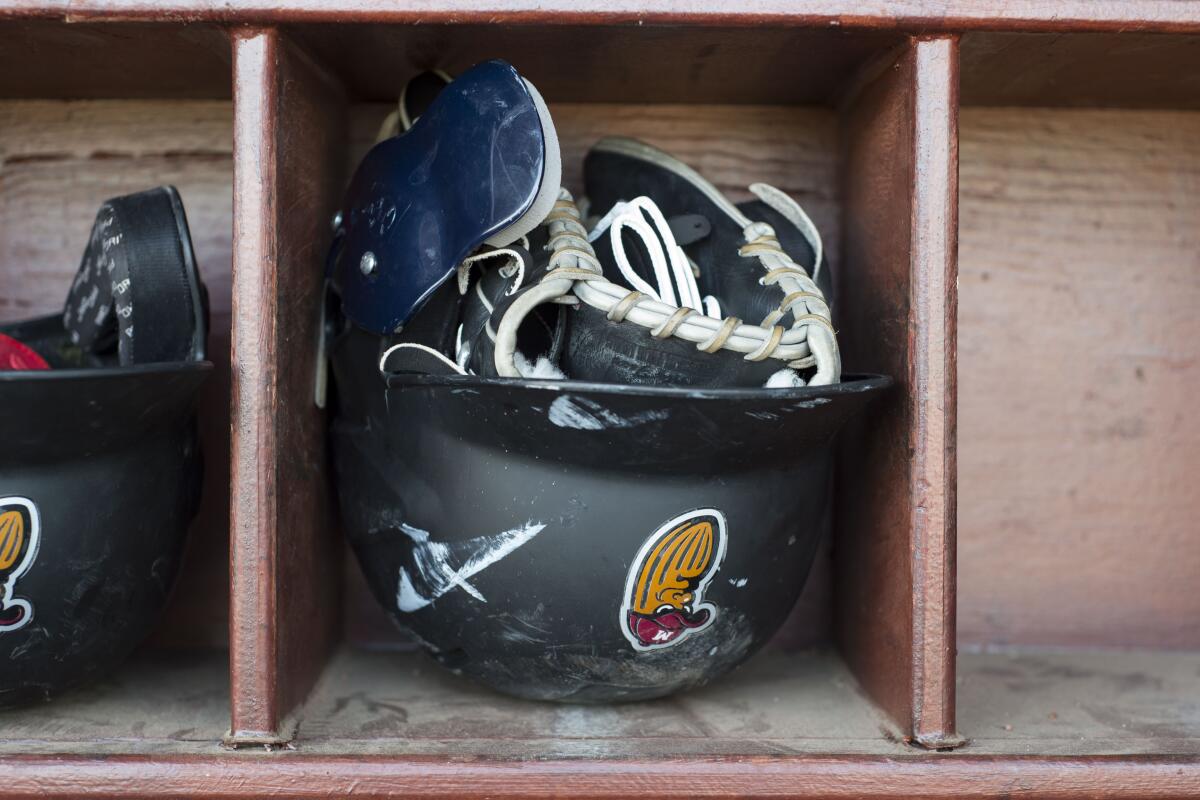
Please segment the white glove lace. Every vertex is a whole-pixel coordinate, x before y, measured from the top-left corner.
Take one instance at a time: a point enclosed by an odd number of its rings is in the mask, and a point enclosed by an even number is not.
[[[672,253],[661,254],[663,269],[655,268],[658,290],[627,289],[606,280],[571,194],[564,188],[545,222],[549,225],[550,268],[541,280],[518,297],[501,320],[496,332],[495,363],[499,376],[521,377],[514,360],[518,328],[533,308],[547,302],[570,303],[581,301],[605,313],[610,321],[628,321],[645,328],[656,338],[675,336],[695,343],[698,349],[711,353],[723,349],[743,353],[746,360],[757,361],[773,358],[795,369],[817,368],[810,384],[836,383],[840,374],[840,360],[827,304],[808,273],[783,252],[769,224],[751,222],[745,229],[746,244],[739,251],[742,256],[757,258],[767,271],[761,280],[764,285],[778,285],[785,294],[780,306],[758,325],[746,324],[736,317],[714,318],[702,313],[700,305],[682,305],[663,301],[671,287],[666,265]],[[774,208],[784,194],[759,183],[750,188]],[[780,212],[795,222],[799,207],[793,203]],[[777,323],[790,311],[794,319],[788,330]],[[689,295],[685,280],[681,288],[689,300],[696,301],[697,290]],[[641,219],[651,237],[658,238]],[[816,231],[805,215],[809,230]]]
[[[594,228],[588,237],[588,242],[596,242],[607,230],[616,265],[622,276],[630,287],[669,305],[690,308],[714,318],[720,319],[719,303],[710,295],[701,299],[695,275],[684,251],[677,243],[665,216],[650,198],[642,196],[630,201],[617,203]],[[653,287],[635,271],[630,263],[622,234],[627,228],[640,238],[651,261],[657,287]],[[653,227],[645,221],[648,216],[653,223]]]

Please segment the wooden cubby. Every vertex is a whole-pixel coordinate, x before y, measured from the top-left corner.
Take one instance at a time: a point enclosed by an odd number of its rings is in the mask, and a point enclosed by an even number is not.
[[[184,200],[197,262],[210,295],[209,357],[216,367],[200,394],[200,432],[204,458],[204,484],[200,511],[192,527],[177,585],[157,631],[136,658],[110,678],[49,705],[0,714],[0,752],[9,755],[79,753],[149,753],[167,746],[184,751],[210,752],[215,728],[227,727],[228,663],[229,429],[233,157],[230,49],[229,35],[218,26],[180,26],[154,23],[64,25],[57,20],[0,20],[0,217],[0,318],[14,321],[60,310],[85,248],[99,206],[106,199],[163,184],[175,184]]]
[[[1198,99],[1200,36],[1098,33],[1064,36],[973,33],[963,37],[963,98],[986,106],[961,110],[961,201],[959,339],[959,720],[976,747],[1007,753],[1200,753],[1195,699],[1200,692],[1200,542],[1200,496],[1189,487],[1200,431],[1186,409],[1199,378],[1192,303],[1200,292],[1200,165]]]
[[[127,666],[105,681],[40,708],[0,713],[0,795],[374,796],[951,796],[1162,797],[1200,794],[1200,532],[1190,478],[1200,433],[1184,403],[1200,381],[1192,310],[1200,290],[1200,67],[1200,2],[992,2],[754,3],[549,2],[283,3],[0,0],[0,321],[54,310],[74,271],[97,204],[109,196],[168,181],[180,187],[214,310],[210,354],[219,367],[203,398],[206,492],[179,584],[159,631]],[[365,591],[339,533],[321,412],[312,403],[318,300],[331,220],[346,180],[408,76],[429,65],[457,71],[487,57],[507,58],[546,95],[563,147],[565,185],[579,192],[581,155],[603,134],[636,135],[676,153],[737,198],[752,180],[768,180],[798,198],[822,228],[836,275],[840,334],[848,369],[892,374],[897,386],[841,437],[832,529],[795,615],[766,651],[714,686],[653,703],[590,707],[529,703],[500,696],[443,672],[389,629]]]

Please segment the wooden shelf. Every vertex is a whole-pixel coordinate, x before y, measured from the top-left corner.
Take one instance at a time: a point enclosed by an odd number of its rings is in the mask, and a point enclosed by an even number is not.
[[[507,698],[447,673],[422,655],[342,649],[333,658],[309,699],[298,712],[292,743],[302,753],[509,759],[632,758],[700,758],[720,756],[779,756],[844,754],[901,755],[911,751],[893,725],[864,695],[840,658],[828,650],[762,653],[728,679],[700,690],[655,702],[596,706],[530,702]]]
[[[584,706],[526,702],[499,695],[445,672],[419,653],[342,648],[332,657],[310,697],[290,719],[291,751],[308,756],[434,757],[448,759],[705,759],[723,757],[910,757],[918,753],[895,726],[865,695],[839,656],[826,649],[786,652],[774,647],[714,686],[657,702],[609,706]],[[1160,651],[1011,651],[960,654],[959,695],[962,728],[973,732],[968,744],[950,756],[1199,756],[1200,748],[1200,653]],[[142,652],[105,682],[69,693],[52,704],[0,713],[0,755],[216,755],[222,751],[214,734],[228,723],[228,654],[222,651],[149,651]]]
[[[225,653],[142,654],[101,685],[69,694],[50,706],[0,715],[7,736],[0,747],[6,770],[5,796],[88,795],[146,797],[185,793],[208,797],[322,796],[354,792],[364,796],[544,796],[556,794],[667,797],[700,788],[717,795],[763,796],[800,791],[812,797],[987,797],[1007,790],[1013,780],[1055,796],[1186,796],[1196,782],[1200,748],[1198,653],[1084,651],[971,654],[962,656],[960,698],[964,703],[963,724],[977,733],[965,747],[950,753],[926,753],[899,740],[893,726],[860,691],[838,656],[826,650],[761,654],[724,682],[677,698],[622,706],[567,706],[510,700],[451,677],[417,654],[342,649],[333,656],[316,689],[292,721],[296,737],[286,749],[229,751],[203,733],[227,722]]]
[[[183,651],[149,650],[136,655],[112,675],[97,684],[71,691],[50,703],[0,712],[0,757],[30,756],[187,755],[212,754],[217,746],[220,731],[228,725],[228,652],[211,650]]]
[[[1102,756],[1200,756],[1200,652],[1083,650],[1063,651],[1012,650],[998,653],[964,653],[959,656],[959,687],[960,721],[964,730],[972,731],[969,746],[962,751],[1001,755]]]
[[[1200,31],[1200,16],[1190,0],[1027,0],[1018,4],[997,0],[941,0],[938,4],[908,0],[802,0],[764,0],[749,6],[724,0],[665,0],[651,4],[641,0],[612,0],[608,2],[561,0],[542,2],[530,0],[421,0],[400,5],[363,0],[333,6],[323,0],[287,0],[266,4],[258,0],[226,0],[218,4],[188,0],[7,0],[0,13],[12,16],[80,20],[172,19],[258,25],[297,22],[384,22],[396,24],[428,24],[433,22],[543,24],[581,23],[776,26],[892,29],[915,33],[955,33],[968,30],[1060,31]]]
[[[588,796],[988,797],[1020,791],[1056,798],[1200,796],[1200,707],[1197,502],[1189,483],[1200,438],[1186,403],[1197,386],[1197,211],[1200,0],[972,2],[777,0],[755,3],[420,0],[415,3],[96,0],[0,1],[0,320],[53,311],[75,267],[96,205],[106,197],[168,181],[180,186],[214,308],[210,347],[219,368],[202,401],[206,491],[177,592],[155,639],[114,677],[44,707],[0,714],[0,796]],[[832,528],[799,611],[767,651],[715,686],[651,704],[587,707],[517,702],[466,683],[397,645],[344,556],[325,453],[325,418],[309,403],[322,258],[341,188],[409,74],[429,65],[458,69],[490,56],[507,57],[547,95],[563,145],[565,184],[579,191],[581,154],[602,134],[636,135],[678,154],[738,200],[751,180],[768,179],[803,202],[825,234],[844,312],[838,322],[848,368],[893,374],[897,388],[843,436]]]
[[[728,678],[703,689],[655,702],[610,706],[587,706],[532,703],[504,697],[449,674],[419,654],[342,649],[334,656],[310,698],[295,715],[292,744],[300,752],[323,755],[434,756],[449,758],[545,759],[704,758],[723,756],[911,756],[918,752],[887,717],[870,702],[837,654],[825,649],[785,652],[776,648],[759,655]],[[968,743],[947,756],[1200,756],[1200,652],[1083,650],[1063,651],[1013,651],[960,654],[958,692],[963,730],[973,732]]]

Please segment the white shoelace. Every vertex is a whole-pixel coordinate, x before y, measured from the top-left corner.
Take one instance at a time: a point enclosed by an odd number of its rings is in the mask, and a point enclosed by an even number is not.
[[[657,207],[645,197],[612,210],[589,234],[569,192],[562,188],[557,204],[545,221],[550,231],[551,262],[547,275],[516,298],[493,333],[489,319],[487,334],[495,343],[494,363],[501,377],[539,377],[516,351],[516,331],[529,313],[540,303],[585,304],[605,312],[611,321],[629,321],[647,329],[655,338],[677,337],[693,342],[700,351],[733,350],[751,362],[773,357],[787,366],[772,376],[767,386],[805,385],[794,370],[818,367],[813,384],[836,382],[840,370],[837,343],[823,297],[807,273],[782,250],[770,225],[749,221],[743,232],[745,242],[737,254],[758,260],[767,272],[759,281],[764,285],[778,285],[785,293],[779,305],[760,325],[748,324],[735,317],[720,318],[719,308],[700,297],[693,270]],[[815,227],[794,201],[771,187],[755,183],[752,191],[798,226],[815,246],[819,268],[821,251]],[[634,272],[622,245],[616,243],[625,227],[639,235],[647,245],[657,289]],[[608,282],[590,244],[607,230],[615,237],[613,250],[621,273],[633,289]],[[441,357],[449,368],[464,374],[466,344],[459,333],[454,360]],[[468,291],[470,267],[478,258],[459,269],[460,291]],[[777,323],[791,312],[793,323],[786,328]],[[525,282],[523,271],[516,285]],[[511,270],[520,270],[520,266],[506,265]]]
[[[678,244],[665,217],[657,206],[649,197],[641,196],[629,201],[618,202],[596,225],[588,236],[588,242],[596,242],[607,230],[617,267],[629,287],[669,305],[689,308],[715,319],[721,319],[719,302],[712,295],[701,298],[693,269],[684,251]],[[657,286],[652,286],[634,270],[629,260],[622,235],[626,228],[640,237],[650,258]]]

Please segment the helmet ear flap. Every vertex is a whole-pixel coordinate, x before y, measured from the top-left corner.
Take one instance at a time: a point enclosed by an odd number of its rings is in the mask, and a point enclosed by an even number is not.
[[[361,327],[379,335],[392,335],[407,327],[463,260],[485,243],[502,248],[536,227],[554,202],[560,178],[558,144],[549,114],[536,91],[506,62],[494,60],[476,65],[440,90],[406,133],[379,141],[358,164],[343,200],[338,227],[344,234],[331,259],[334,278],[343,299],[345,314]],[[503,159],[492,159],[493,152],[504,152]],[[481,179],[490,189],[481,192]]]

